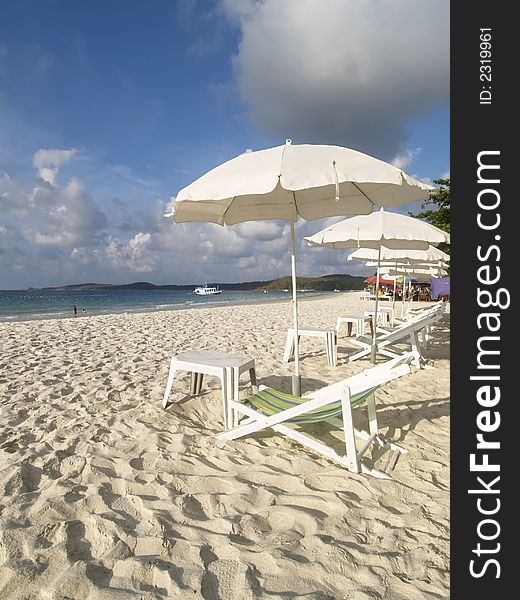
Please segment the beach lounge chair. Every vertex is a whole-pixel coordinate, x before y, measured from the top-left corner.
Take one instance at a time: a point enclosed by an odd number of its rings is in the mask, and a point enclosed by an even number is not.
[[[377,388],[410,372],[410,363],[416,359],[412,352],[403,356],[363,371],[339,382],[320,389],[305,397],[298,397],[261,385],[259,391],[244,401],[231,400],[231,407],[235,414],[235,423],[238,415],[246,415],[245,419],[232,429],[218,434],[216,438],[226,441],[233,440],[269,428],[298,442],[317,453],[346,467],[350,472],[363,473],[386,479],[390,478],[386,473],[369,467],[362,462],[362,458],[373,444],[381,450],[392,450],[388,468],[392,468],[399,454],[407,451],[394,443],[386,441],[378,431],[375,399],[374,394]],[[315,423],[325,421],[341,426],[344,432],[345,454],[340,454],[329,446],[294,427],[306,423]],[[353,424],[352,409],[364,403],[368,406],[369,432],[355,430]],[[355,435],[362,439],[362,447],[357,450]]]
[[[409,343],[416,357],[414,363],[419,369],[421,366],[421,346],[419,335],[423,334],[422,347],[427,345],[427,332],[431,327],[440,317],[442,313],[438,311],[425,314],[403,323],[393,328],[387,329],[378,327],[376,331],[376,353],[392,358],[396,358],[408,351],[399,350],[396,346],[405,343]],[[371,354],[373,343],[373,338],[368,336],[361,336],[356,338],[352,338],[352,343],[361,347],[361,350],[349,355],[348,360],[353,361]]]
[[[426,307],[422,307],[412,308],[402,317],[398,317],[396,316],[394,320],[399,323],[400,322],[409,322],[415,319],[427,314],[431,314],[444,313],[446,309],[446,303],[442,301],[439,301],[434,304]]]
[[[432,326],[445,312],[446,308],[446,303],[440,301],[429,307],[417,309],[413,309],[403,318],[394,317],[394,326],[378,326],[378,331],[392,331],[396,328],[404,325],[415,324],[417,330],[417,324],[422,318],[433,316],[435,317],[432,322],[419,329],[419,339],[423,348],[427,349]]]

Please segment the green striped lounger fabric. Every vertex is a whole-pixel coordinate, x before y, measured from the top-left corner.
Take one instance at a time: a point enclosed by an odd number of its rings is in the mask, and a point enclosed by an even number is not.
[[[312,399],[312,397],[299,397],[270,388],[265,388],[245,400],[245,402],[250,404],[264,415],[269,416],[273,415],[302,404]],[[338,400],[327,405],[291,419],[287,422],[302,423],[311,423],[323,421],[342,414],[341,400]],[[357,395],[351,398],[351,403],[352,407],[359,405],[380,386],[376,386]]]

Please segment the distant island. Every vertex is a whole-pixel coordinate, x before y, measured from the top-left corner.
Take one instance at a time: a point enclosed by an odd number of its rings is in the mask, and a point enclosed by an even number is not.
[[[364,277],[354,276],[347,274],[333,274],[320,277],[297,277],[297,285],[299,290],[316,291],[338,291],[360,290],[364,289]],[[192,290],[195,286],[194,284],[178,285],[157,285],[147,282],[134,282],[126,284],[116,284],[84,283],[53,287],[35,288],[30,288],[26,291],[36,291],[36,289],[52,291],[75,291],[113,289],[160,290]],[[205,282],[209,285],[219,285],[222,290],[258,291],[271,290],[281,291],[292,288],[291,276],[285,276],[273,280],[232,283]]]

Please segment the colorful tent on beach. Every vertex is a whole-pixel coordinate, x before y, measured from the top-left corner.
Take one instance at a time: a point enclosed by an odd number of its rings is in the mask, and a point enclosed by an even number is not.
[[[394,284],[394,280],[386,279],[380,276],[379,281],[379,285],[392,285]],[[374,275],[365,279],[364,282],[369,284],[374,286],[377,282],[377,277],[378,276]]]

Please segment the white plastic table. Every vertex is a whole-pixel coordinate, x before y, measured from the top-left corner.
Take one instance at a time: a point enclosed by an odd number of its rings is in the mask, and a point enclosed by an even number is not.
[[[226,429],[236,424],[236,417],[230,406],[229,399],[239,400],[239,380],[242,373],[248,371],[252,387],[256,385],[256,376],[254,359],[245,356],[218,351],[199,350],[180,353],[172,357],[171,361],[166,389],[163,400],[163,407],[166,408],[177,370],[191,372],[190,395],[196,395],[200,393],[204,374],[218,377],[221,383],[224,423]]]
[[[337,361],[337,335],[335,330],[320,328],[298,328],[298,339],[302,336],[313,337],[319,337],[324,339],[325,343],[327,358],[330,366],[335,366]],[[289,362],[290,358],[294,355],[294,328],[289,328],[288,330],[285,349],[283,359],[284,362]]]
[[[348,331],[347,335],[351,337],[353,330],[353,325],[357,326],[356,327],[355,334],[357,336],[364,335],[365,331],[365,323],[368,323],[372,329],[373,318],[369,315],[359,316],[346,315],[337,317],[336,326],[336,333],[339,335],[340,330],[343,323],[347,324]]]
[[[384,325],[393,326],[395,316],[393,307],[387,306],[378,306],[378,325],[386,326]],[[365,311],[363,315],[372,317],[375,315],[375,311]]]

